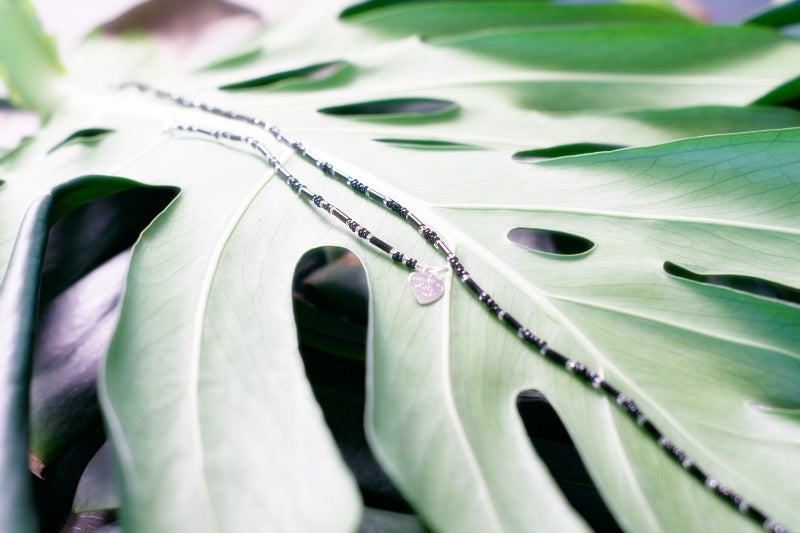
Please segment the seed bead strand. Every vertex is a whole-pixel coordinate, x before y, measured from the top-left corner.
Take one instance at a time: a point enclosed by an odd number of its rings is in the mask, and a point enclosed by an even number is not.
[[[401,264],[410,270],[425,269],[430,270],[430,267],[419,265],[418,261],[409,255],[399,251],[385,241],[375,235],[343,211],[314,192],[292,175],[268,149],[257,139],[223,130],[213,130],[191,125],[181,125],[170,126],[174,130],[198,133],[220,139],[243,143],[249,146],[257,152],[293,190],[313,205],[331,215],[348,227],[352,233],[389,255],[393,261]]]
[[[187,99],[180,95],[153,88],[145,84],[132,82],[125,85],[156,96],[169,99],[183,106],[197,108],[227,118],[241,121],[261,127],[330,176],[342,181],[360,194],[378,202],[385,208],[400,216],[415,226],[424,239],[444,256],[457,278],[484,306],[522,340],[544,358],[564,368],[579,380],[604,393],[639,426],[652,437],[671,459],[716,495],[741,513],[760,524],[764,530],[773,533],[786,533],[786,529],[778,522],[770,518],[730,488],[713,478],[695,464],[682,449],[673,443],[653,424],[632,399],[621,392],[581,362],[568,358],[550,347],[547,342],[533,333],[504,309],[485,291],[475,281],[454,253],[431,228],[409,210],[394,200],[343,172],[330,163],[312,154],[303,144],[288,137],[279,129],[258,118],[219,108],[206,103]],[[253,138],[236,135],[226,132],[206,130],[192,126],[180,126],[175,129],[194,131],[221,138],[245,142],[257,150],[275,170],[284,176],[288,184],[306,196],[312,193],[294,178],[286,178],[289,174],[262,144]],[[381,244],[369,241],[399,262],[395,255],[396,251],[383,241],[369,234],[373,238]],[[334,207],[336,212],[328,211],[349,226],[352,219]],[[316,207],[330,206],[327,202],[320,205]]]

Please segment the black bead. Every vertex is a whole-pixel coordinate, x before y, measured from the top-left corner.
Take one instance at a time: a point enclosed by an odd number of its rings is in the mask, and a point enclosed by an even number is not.
[[[426,227],[422,232],[423,237],[427,240],[432,243],[439,239],[439,238],[436,232],[431,229]]]
[[[399,214],[404,217],[409,213],[409,210],[394,200],[390,200],[385,204],[389,209]]]
[[[393,248],[387,243],[374,235],[372,235],[369,242],[378,248],[387,253],[391,253]]]

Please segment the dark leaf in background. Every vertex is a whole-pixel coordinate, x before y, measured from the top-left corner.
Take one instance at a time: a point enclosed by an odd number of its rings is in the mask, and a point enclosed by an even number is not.
[[[41,533],[58,532],[71,517],[72,505],[76,488],[86,466],[105,440],[105,433],[100,415],[82,432],[72,439],[65,450],[53,461],[45,467],[41,474],[42,478],[34,479],[35,498]]]
[[[111,193],[94,201],[85,203],[55,224],[50,232],[42,275],[41,300],[47,302],[91,270],[132,245],[138,238],[141,231],[179,194],[175,187],[139,187]]]
[[[800,24],[800,0],[792,0],[774,7],[769,7],[746,21],[750,24],[779,28],[796,24]]]
[[[122,290],[130,256],[129,251],[124,251],[83,277],[45,305],[41,311],[35,342],[30,397],[30,452],[46,465],[54,459],[83,431],[100,417],[96,393],[96,381],[99,362],[105,354],[116,322],[117,305]]]
[[[73,213],[104,197],[133,190],[169,190],[171,200],[178,191],[173,188],[152,188],[130,180],[106,176],[83,176],[57,187],[30,207],[0,288],[0,314],[4,319],[0,333],[0,376],[5,383],[0,398],[0,476],[15,489],[0,504],[0,526],[7,531],[51,530],[62,522],[71,505],[74,487],[85,465],[104,439],[99,414],[95,404],[92,375],[107,339],[102,336],[110,334],[110,326],[93,328],[109,318],[120,290],[120,263],[112,263],[117,269],[108,281],[110,285],[106,294],[96,294],[97,286],[80,285],[49,308],[45,305],[41,310],[42,326],[64,335],[36,342],[37,314],[41,286],[58,267],[57,261],[48,262],[47,257],[69,256],[77,250],[77,234],[71,238],[71,250],[64,240],[54,239],[59,252],[50,256],[48,244],[51,229]],[[45,463],[39,458],[29,461],[43,480],[37,481],[35,489],[39,519],[32,507],[32,486],[28,469],[29,430],[36,433],[29,442],[54,452],[51,463]],[[73,263],[72,271],[77,278],[97,262],[97,252],[92,252],[93,260]],[[51,443],[38,432],[54,429]],[[74,307],[88,295],[91,305]],[[59,434],[64,427],[70,428],[72,438]],[[34,411],[35,422],[29,422],[29,407]],[[41,375],[31,377],[31,366]],[[88,313],[79,319],[82,310]],[[96,243],[90,239],[84,245]]]
[[[78,483],[72,506],[72,512],[76,514],[117,509],[120,503],[119,491],[114,478],[112,451],[110,443],[106,442],[98,450],[86,467]]]

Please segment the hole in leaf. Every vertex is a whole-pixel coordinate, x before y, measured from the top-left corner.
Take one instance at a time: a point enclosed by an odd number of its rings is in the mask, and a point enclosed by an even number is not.
[[[312,85],[316,88],[323,84],[327,86],[342,84],[351,79],[355,69],[348,63],[344,61],[334,61],[315,64],[295,69],[279,72],[239,82],[227,84],[220,87],[221,90],[240,90],[245,89],[290,87],[295,88],[305,87]]]
[[[395,119],[399,118],[422,119],[436,119],[448,117],[456,113],[460,107],[454,101],[432,98],[396,98],[347,104],[319,109],[319,112],[330,115],[360,118],[376,118]]]
[[[378,138],[373,140],[400,148],[430,150],[478,150],[483,149],[475,145],[448,141],[426,139],[412,139],[390,138]]]
[[[588,253],[595,247],[595,243],[589,239],[569,233],[545,229],[525,228],[514,228],[506,234],[509,240],[532,250],[549,254],[572,256]]]
[[[572,144],[559,145],[546,148],[526,150],[517,152],[511,157],[517,161],[534,161],[543,158],[552,158],[600,152],[609,151],[626,148],[622,145],[591,143],[574,143]]]
[[[569,503],[588,523],[595,531],[618,532],[622,531],[609,510],[591,478],[565,427],[557,414],[545,397],[539,391],[529,390],[521,393],[517,399],[517,408],[530,442],[536,453],[545,464]]]
[[[330,247],[312,250],[302,257],[295,270],[293,285],[294,315],[296,320],[300,350],[309,382],[343,458],[357,480],[365,504],[373,510],[388,511],[392,513],[365,513],[365,527],[369,520],[391,518],[393,522],[402,522],[407,525],[420,523],[410,508],[381,468],[368,445],[363,426],[366,396],[366,368],[365,363],[368,309],[368,289],[366,275],[360,261],[351,253],[343,249]]]
[[[252,62],[260,58],[263,54],[263,50],[260,48],[256,48],[238,54],[214,61],[202,68],[201,70],[206,71],[223,70],[229,68],[239,67]]]
[[[667,260],[663,265],[664,271],[671,276],[708,285],[721,287],[751,294],[758,297],[780,300],[800,306],[800,289],[752,276],[724,274],[701,274],[680,266]]]
[[[783,84],[772,90],[752,103],[752,105],[777,106],[781,106],[800,110],[800,76]]]
[[[76,131],[58,143],[48,150],[48,154],[49,154],[60,148],[73,144],[85,144],[89,145],[97,143],[115,130],[104,128],[88,128]]]

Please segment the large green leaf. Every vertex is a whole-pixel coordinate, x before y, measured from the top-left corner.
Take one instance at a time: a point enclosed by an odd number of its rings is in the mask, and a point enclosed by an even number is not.
[[[168,87],[274,121],[365,181],[395,197],[435,227],[494,298],[560,351],[588,363],[638,402],[659,427],[712,475],[792,529],[800,529],[795,479],[800,472],[798,406],[798,305],[740,289],[798,285],[800,131],[792,129],[704,137],[530,165],[511,159],[518,150],[577,142],[640,145],[692,135],[796,126],[794,111],[741,107],[796,76],[797,42],[767,30],[678,25],[525,28],[485,27],[478,33],[448,35],[445,40],[397,39],[337,18],[343,6],[325,2],[263,35],[250,62],[172,78]],[[419,308],[404,287],[406,273],[300,199],[246,148],[162,131],[164,120],[208,124],[245,131],[245,126],[128,91],[93,92],[93,87],[135,74],[128,66],[146,49],[133,44],[122,61],[106,42],[89,41],[72,61],[75,92],[34,142],[1,167],[6,183],[0,191],[0,264],[5,265],[24,208],[59,180],[91,172],[180,187],[184,194],[145,232],[133,255],[119,322],[101,378],[105,416],[121,467],[123,518],[129,530],[340,530],[355,529],[362,507],[303,375],[291,305],[292,278],[297,262],[310,249],[328,244],[352,249],[365,265],[370,287],[367,430],[376,456],[409,501],[432,529],[448,531],[585,530],[585,522],[567,503],[541,459],[532,451],[514,405],[518,392],[535,387],[555,405],[618,522],[627,530],[695,531],[756,528],[677,466],[610,401],[541,360],[449,278],[445,300]],[[441,261],[410,227],[326,178],[283,146],[269,144],[298,177],[393,245],[433,265]],[[506,238],[517,227],[576,234],[597,244],[591,252],[569,258],[528,250]],[[115,130],[98,144],[52,147],[75,132],[97,128]],[[282,81],[221,92],[213,88],[255,79]],[[393,6],[408,24],[415,22],[411,3]],[[142,68],[156,79],[161,66],[155,60]],[[345,105],[349,115],[318,113]],[[738,290],[714,282],[738,280]]]

